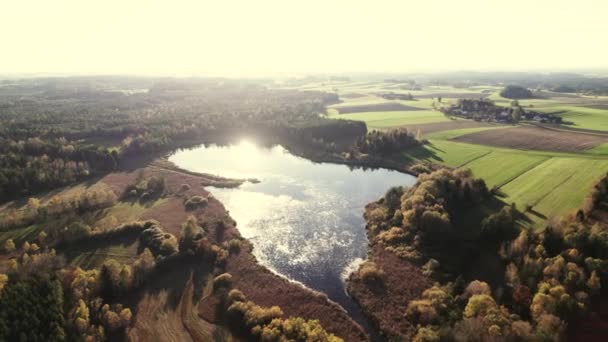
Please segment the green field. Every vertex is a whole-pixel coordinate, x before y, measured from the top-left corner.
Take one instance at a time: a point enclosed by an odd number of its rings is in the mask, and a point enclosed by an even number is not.
[[[458,129],[442,131],[434,132],[424,136],[425,138],[430,139],[447,140],[451,139],[468,134],[489,130],[507,128],[513,126],[505,125],[504,126],[484,127],[479,127]]]
[[[559,115],[566,121],[569,121],[575,124],[571,127],[595,130],[608,131],[608,110],[590,108],[575,106],[555,106],[550,110],[560,111],[564,111],[564,113]]]
[[[516,203],[520,208],[526,205],[533,205],[535,210],[548,219],[580,207],[594,184],[608,169],[608,160],[599,160],[568,158],[551,158],[500,188],[508,195],[505,201]]]
[[[365,122],[370,129],[378,129],[408,125],[438,122],[449,121],[442,113],[435,111],[428,111],[423,110],[419,111],[400,111],[378,112],[368,112],[344,114],[339,114],[329,115],[330,118],[355,120]]]
[[[494,151],[482,157],[465,164],[464,167],[470,168],[477,177],[483,178],[489,187],[500,187],[509,182],[517,178],[527,171],[548,159],[547,157],[523,154],[521,153],[512,153],[496,152]]]
[[[491,149],[484,146],[475,145],[460,143],[454,143],[449,141],[437,140],[430,140],[429,144],[419,148],[409,150],[403,153],[404,159],[412,161],[417,160],[422,160],[434,163],[444,164],[448,166],[458,167],[467,163],[474,159],[479,158],[491,152]]]
[[[589,150],[587,150],[584,152],[590,154],[603,155],[608,155],[608,143],[604,144],[603,144]]]

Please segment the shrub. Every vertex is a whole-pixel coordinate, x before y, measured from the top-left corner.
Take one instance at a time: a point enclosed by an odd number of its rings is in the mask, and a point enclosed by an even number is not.
[[[227,242],[227,248],[229,252],[233,253],[237,253],[240,251],[241,247],[241,240],[239,239],[231,239],[231,240]]]
[[[205,207],[208,203],[208,199],[204,197],[200,196],[193,196],[186,200],[184,204],[187,210],[192,210]]]
[[[273,319],[269,324],[260,326],[255,326],[252,330],[253,335],[257,336],[263,341],[312,341],[335,342],[341,342],[343,340],[327,332],[320,324],[318,320],[306,320],[300,317],[291,317],[287,319]]]
[[[187,253],[194,254],[199,241],[203,238],[204,234],[203,229],[199,226],[197,221],[194,216],[190,215],[184,224],[182,224],[182,230],[180,236],[179,244],[179,248],[182,253]]]
[[[213,279],[213,285],[215,289],[221,288],[224,287],[229,287],[231,284],[232,279],[232,275],[228,273],[224,273],[217,276]]]
[[[242,291],[241,291],[237,289],[232,289],[228,294],[228,301],[229,303],[238,302],[245,302],[246,300],[246,298]]]
[[[497,309],[497,305],[493,298],[486,294],[481,294],[479,295],[473,295],[469,300],[465,308],[464,312],[464,316],[469,318],[472,317],[482,317],[486,315],[491,311]]]
[[[431,172],[431,169],[425,165],[421,163],[417,163],[410,168],[410,170],[418,174],[429,173]]]
[[[424,274],[428,276],[432,276],[440,267],[440,263],[436,260],[431,258],[428,261],[422,268]]]
[[[358,271],[359,277],[365,282],[369,284],[375,284],[383,282],[383,279],[385,275],[383,271],[380,269],[376,263],[369,261],[365,261],[360,267]]]
[[[250,329],[254,328],[255,326],[268,324],[274,319],[282,316],[283,312],[279,307],[275,306],[269,308],[261,307],[250,301],[234,301],[228,308],[228,313],[232,318],[233,320]]]
[[[4,247],[4,251],[8,253],[13,252],[16,248],[15,244],[12,239],[7,239],[5,242]]]
[[[477,280],[473,280],[475,281],[470,282],[466,288],[464,292],[464,297],[468,299],[475,295],[491,295],[491,289],[489,285],[485,282]]]
[[[178,246],[177,239],[171,234],[165,232],[162,226],[156,221],[149,221],[144,224],[145,229],[140,233],[140,240],[142,241],[143,245],[149,247],[153,254],[156,255],[160,254],[166,256],[174,254],[178,251]]]
[[[411,320],[416,323],[425,324],[430,324],[436,321],[438,317],[438,313],[432,304],[431,301],[423,299],[424,300],[414,300],[409,303],[406,312],[406,316]]]
[[[430,327],[420,327],[417,331],[417,332],[412,341],[415,342],[438,342],[440,341],[440,337],[438,332],[434,329]]]
[[[143,174],[140,174],[135,184],[132,184],[126,187],[123,197],[129,198],[130,197],[139,197],[140,200],[144,201],[163,196],[166,190],[166,183],[164,177],[158,176],[144,177]]]

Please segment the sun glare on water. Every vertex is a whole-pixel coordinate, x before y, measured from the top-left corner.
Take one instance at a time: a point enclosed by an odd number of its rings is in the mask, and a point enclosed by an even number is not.
[[[242,139],[239,143],[234,150],[234,158],[244,167],[251,168],[256,165],[259,161],[260,157],[260,152],[258,147],[252,142],[246,139]]]

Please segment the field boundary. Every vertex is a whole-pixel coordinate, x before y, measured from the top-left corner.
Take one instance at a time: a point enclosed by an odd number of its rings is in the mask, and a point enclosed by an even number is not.
[[[528,125],[536,127],[543,129],[560,132],[577,133],[588,135],[604,137],[608,137],[608,132],[602,131],[593,130],[577,128],[563,127],[564,126],[554,127],[550,126],[536,123],[531,123],[526,122],[521,125]]]
[[[544,163],[555,157],[548,157],[546,158],[541,160],[537,163],[532,165],[527,169],[507,180],[500,184],[497,184],[497,187],[500,188],[504,186],[518,178],[529,171]]]
[[[554,158],[555,157],[550,157],[548,158],[542,162],[537,164],[533,167],[527,170],[516,177],[507,182],[500,186],[502,187],[505,186],[510,183],[522,176],[529,172],[530,172],[546,162],[547,162]]]
[[[472,162],[482,158],[494,152],[495,151],[488,151],[488,152],[473,158],[458,166],[458,168],[464,167]]]
[[[532,207],[534,207],[540,203],[541,201],[552,193],[558,188],[560,187],[571,179],[574,175],[574,174],[575,173],[571,174],[561,182],[553,187],[546,193],[540,197],[532,203]]]

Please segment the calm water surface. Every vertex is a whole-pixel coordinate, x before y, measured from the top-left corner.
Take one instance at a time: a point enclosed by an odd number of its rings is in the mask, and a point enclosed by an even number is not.
[[[202,146],[194,149],[178,151],[168,159],[177,165],[189,170],[239,178],[258,178],[261,182],[257,184],[247,183],[236,189],[209,188],[213,195],[223,203],[237,223],[238,228],[242,235],[253,243],[255,255],[262,264],[282,275],[325,293],[333,300],[341,304],[358,320],[360,313],[354,303],[345,293],[343,280],[351,270],[366,257],[367,243],[364,226],[363,211],[366,204],[379,198],[392,186],[414,184],[415,178],[409,175],[386,169],[367,170],[357,169],[352,170],[344,165],[317,163],[292,155],[279,145],[272,148],[259,147],[250,142],[244,141],[238,144],[227,146]]]

